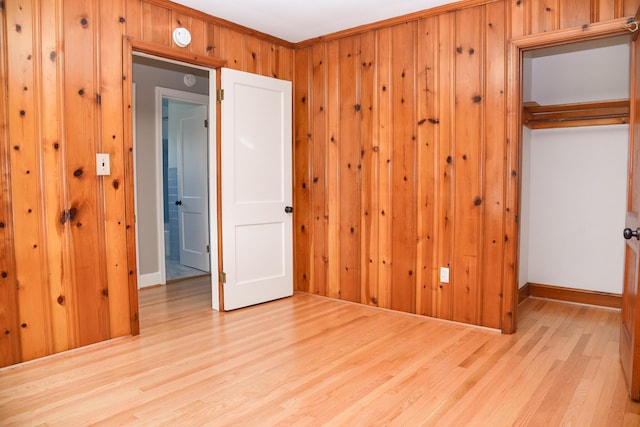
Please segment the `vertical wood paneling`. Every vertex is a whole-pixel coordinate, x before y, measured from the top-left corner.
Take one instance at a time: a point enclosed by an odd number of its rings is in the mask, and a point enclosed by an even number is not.
[[[559,29],[559,4],[560,0],[531,0],[531,23],[530,27],[532,33],[539,33],[551,31]]]
[[[271,53],[272,57],[270,61],[272,65],[273,72],[273,77],[280,79],[292,81],[293,77],[294,61],[294,50],[286,47],[272,45]]]
[[[221,49],[219,45],[220,31],[220,27],[212,23],[209,22],[205,24],[205,55],[216,58],[222,58]]]
[[[123,126],[122,69],[123,63],[121,42],[124,32],[124,27],[120,20],[124,13],[124,0],[108,2],[99,2],[100,11],[99,58],[113,58],[110,67],[101,67],[98,105],[101,124],[100,151],[108,153],[112,164],[110,175],[102,178],[105,204],[105,229],[106,247],[126,247],[127,243],[125,211],[126,213],[125,176],[125,159]],[[111,336],[121,336],[129,334],[131,330],[129,318],[118,314],[129,311],[129,291],[121,284],[128,281],[127,255],[126,251],[106,251],[107,286],[109,309],[110,331]]]
[[[1,193],[0,237],[0,365],[4,366],[118,336],[137,333],[137,306],[131,120],[131,99],[124,99],[125,87],[131,84],[131,53],[123,42],[124,35],[173,49],[218,57],[227,52],[230,67],[292,80],[293,76],[294,51],[291,46],[225,27],[218,22],[163,2],[136,0],[58,0],[46,2],[32,1],[4,2],[2,10],[2,85],[0,93],[7,102],[0,106]],[[193,41],[187,49],[174,47],[171,35],[173,28],[178,25],[190,28]],[[95,156],[99,151],[110,155],[111,175],[103,177],[96,175]]]
[[[362,151],[360,162],[361,166],[361,180],[360,201],[361,205],[360,220],[360,251],[360,299],[363,304],[377,305],[378,282],[377,277],[377,270],[378,256],[377,251],[378,233],[377,229],[378,219],[376,213],[378,209],[377,198],[374,189],[374,182],[377,182],[378,164],[375,124],[377,106],[376,75],[376,48],[374,31],[360,36],[360,58],[358,66],[360,67],[360,135]]]
[[[340,259],[341,255],[340,240],[340,192],[332,189],[341,188],[340,175],[340,163],[338,142],[340,138],[339,131],[340,107],[340,93],[339,68],[340,58],[338,41],[328,42],[327,49],[327,103],[328,107],[327,120],[327,134],[328,138],[326,168],[328,193],[326,201],[327,205],[328,219],[327,229],[328,233],[328,258],[327,295],[336,298],[340,298],[341,287],[348,285],[340,283]]]
[[[392,112],[391,85],[393,60],[392,51],[392,34],[391,29],[385,28],[377,31],[378,43],[377,55],[378,73],[377,87],[378,97],[378,156],[378,180],[374,183],[377,194],[378,211],[374,214],[378,215],[378,306],[386,308],[391,308],[392,250],[392,234],[391,205],[392,201],[391,178],[392,136],[393,129]]]
[[[328,243],[328,231],[329,214],[326,200],[328,191],[327,182],[327,117],[326,112],[328,99],[326,91],[327,77],[327,57],[325,44],[309,47],[311,58],[311,97],[312,101],[311,114],[311,132],[313,145],[310,163],[310,176],[312,192],[311,215],[313,223],[311,241],[311,272],[309,292],[326,295],[328,291],[327,287],[329,262]],[[299,65],[296,60],[296,71]]]
[[[3,101],[0,105],[0,366],[5,366],[17,363],[21,360],[21,351],[18,312],[18,299],[16,285],[14,251],[14,243],[12,234],[13,228],[10,191],[10,171],[9,162],[10,154],[8,124],[8,108],[7,103]],[[0,99],[8,99],[8,83],[7,67],[0,67]],[[7,64],[7,48],[6,31],[1,31],[0,36],[0,63]],[[3,28],[7,28],[7,14],[4,7],[0,12],[0,17]]]
[[[264,74],[265,70],[267,73],[269,68],[263,69],[262,49],[261,48],[262,44],[260,40],[253,38],[245,38],[245,49],[244,70],[256,74]]]
[[[418,181],[417,196],[417,230],[418,240],[416,252],[417,263],[416,278],[416,313],[433,317],[436,288],[435,242],[437,241],[436,219],[436,196],[435,185],[436,181],[435,152],[440,127],[437,122],[438,83],[438,49],[418,49],[417,58],[417,158]],[[418,46],[436,46],[438,42],[438,17],[419,20],[417,40]]]
[[[565,28],[583,25],[593,22],[592,15],[592,0],[574,0],[570,1],[561,1],[558,3],[559,21],[559,28]]]
[[[295,239],[296,257],[294,276],[294,285],[296,290],[310,290],[309,282],[311,275],[310,257],[311,238],[310,199],[314,189],[310,186],[310,179],[309,175],[311,171],[310,158],[310,146],[314,140],[309,128],[309,120],[311,100],[309,94],[309,90],[311,74],[309,70],[310,64],[310,54],[311,48],[296,52],[296,68],[294,94],[294,106],[297,116],[297,120],[295,128],[294,147],[294,220],[293,226]]]
[[[417,235],[416,230],[416,163],[415,72],[415,49],[416,21],[392,27],[392,47],[393,63],[391,73],[391,93],[393,113],[392,136],[393,143],[391,161],[392,194],[390,211],[392,215],[392,276],[391,281],[392,287],[390,308],[409,312],[415,312],[415,280]]]
[[[454,192],[453,181],[454,177],[453,158],[454,122],[455,118],[454,71],[455,49],[454,14],[447,14],[439,16],[439,34],[440,42],[438,54],[438,90],[439,94],[437,104],[438,114],[431,123],[437,127],[436,170],[436,178],[438,195],[437,199],[438,247],[438,262],[436,268],[445,267],[451,270],[453,266],[453,229],[454,211],[453,198]],[[444,319],[452,319],[453,313],[453,293],[451,280],[449,283],[438,282],[434,316]]]
[[[206,24],[202,19],[191,18],[191,23],[189,28],[192,34],[192,41],[189,47],[192,52],[199,54],[206,54],[208,45],[208,34],[206,30]]]
[[[66,151],[67,155],[68,205],[61,217],[69,223],[72,249],[74,253],[73,268],[77,306],[77,317],[78,345],[86,345],[110,338],[109,323],[108,290],[105,275],[106,270],[104,242],[104,217],[103,182],[96,179],[96,168],[95,157],[100,138],[98,105],[99,91],[96,61],[98,54],[97,47],[98,13],[92,0],[76,0],[72,5],[65,1],[63,13],[65,49],[69,52],[82,52],[84,55],[70,55],[65,58],[64,81],[65,117],[74,119],[65,121]]]
[[[169,9],[149,3],[143,2],[142,5],[142,25],[141,34],[142,40],[163,45],[172,45],[172,35],[171,14]]]
[[[277,46],[274,45],[264,40],[259,40],[261,54],[259,60],[259,69],[261,70],[261,74],[266,76],[273,77],[277,78],[278,73],[275,62]]]
[[[244,36],[239,32],[226,28],[221,28],[220,31],[221,56],[227,60],[227,67],[232,69],[241,70],[241,71],[245,69],[245,49]]]
[[[61,90],[60,55],[61,51],[59,29],[57,25],[62,8],[60,1],[40,3],[41,28],[43,44],[41,50],[42,72],[41,76],[42,98],[40,117],[43,129],[41,142],[43,171],[44,177],[43,181],[46,212],[46,246],[49,286],[49,302],[51,309],[52,351],[59,352],[76,346],[72,327],[74,320],[72,316],[75,311],[74,295],[69,266],[68,247],[69,227],[60,223],[60,215],[66,205],[66,195],[64,191],[64,185],[60,185],[66,178],[64,155],[65,150],[61,149],[62,134],[59,104]]]
[[[623,1],[623,8],[621,16],[617,16],[615,17],[635,16],[635,15],[637,11],[640,6],[640,0],[620,0]]]
[[[39,12],[32,2],[6,4],[8,25],[7,44],[12,47],[7,58],[10,66],[7,79],[14,84],[8,84],[9,131],[11,183],[16,271],[16,279],[22,360],[29,360],[49,354],[52,350],[48,288],[46,288],[45,259],[43,252],[44,236],[44,202],[42,198],[41,175],[40,131],[37,75],[39,66],[37,21],[32,18]]]
[[[531,1],[513,0],[505,0],[505,4],[508,1],[510,18],[508,16],[507,18],[510,25],[510,32],[513,37],[519,37],[530,33],[531,15]]]
[[[338,206],[339,236],[340,256],[336,261],[339,265],[340,294],[342,299],[354,302],[360,302],[360,249],[361,189],[360,185],[361,169],[361,143],[360,138],[361,124],[361,103],[359,90],[360,84],[360,49],[359,36],[340,40],[338,48],[339,61],[338,66],[338,90],[337,95],[339,107],[338,130],[334,143],[337,147],[339,183],[340,187]]]
[[[485,141],[482,130],[484,126],[483,107],[485,96],[483,89],[483,62],[484,50],[482,33],[483,17],[477,8],[456,12],[455,98],[455,138],[453,164],[455,169],[454,194],[454,240],[453,255],[454,261],[451,272],[453,287],[453,320],[477,324],[480,287],[478,270],[480,254],[479,245],[482,231],[481,227],[483,198],[481,168]]]
[[[47,1],[4,2],[2,44],[4,104],[1,108],[2,213],[0,219],[0,282],[9,284],[0,293],[0,363],[4,365],[135,331],[137,308],[135,286],[135,259],[130,131],[126,128],[130,105],[123,103],[123,53],[122,34],[174,49],[171,33],[175,25],[187,26],[194,36],[188,52],[225,59],[229,67],[295,81],[296,189],[296,288],[319,294],[445,318],[451,318],[509,329],[511,301],[498,308],[513,277],[514,207],[510,202],[518,183],[517,150],[505,140],[504,107],[506,44],[509,38],[635,14],[640,0],[504,0],[389,27],[373,29],[342,40],[321,41],[301,50],[266,40],[162,2],[138,0],[61,0]],[[95,154],[99,151],[110,153],[112,175],[104,178],[95,175]],[[451,284],[438,282],[439,267],[451,267]],[[297,92],[304,89],[306,96],[304,106]]]
[[[128,36],[138,40],[143,40],[142,30],[144,26],[143,15],[143,2],[140,0],[125,0],[125,4],[126,12],[125,19],[126,33]]]
[[[502,278],[502,262],[504,255],[504,205],[506,142],[506,128],[503,121],[506,116],[506,98],[505,91],[506,59],[504,55],[506,47],[506,16],[504,3],[497,2],[485,6],[484,42],[486,51],[484,69],[484,115],[485,149],[482,161],[483,187],[484,194],[482,208],[483,212],[480,280],[481,288],[481,310],[479,324],[499,329],[501,325],[503,290],[504,284]]]

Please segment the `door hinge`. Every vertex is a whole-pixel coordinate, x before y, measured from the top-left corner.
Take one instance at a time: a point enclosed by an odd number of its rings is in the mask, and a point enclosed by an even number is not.
[[[204,127],[207,128],[208,128],[208,121],[206,118],[204,121]]]
[[[226,283],[226,273],[224,271],[220,271],[219,274],[219,281],[222,283]]]
[[[224,89],[220,89],[216,91],[216,97],[217,101],[223,101],[224,99]]]
[[[209,253],[210,253],[210,246],[208,243],[206,246],[206,252]]]

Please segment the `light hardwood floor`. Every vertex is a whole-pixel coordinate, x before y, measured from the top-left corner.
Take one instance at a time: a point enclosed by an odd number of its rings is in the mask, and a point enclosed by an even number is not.
[[[216,425],[319,425],[352,426],[356,425],[549,426],[615,426],[640,424],[640,404],[628,400],[618,357],[619,311],[528,298],[519,308],[520,322],[518,333],[508,336],[493,331],[301,294],[282,300],[224,314],[212,311],[205,277],[140,292],[141,336],[110,341],[41,360],[0,370],[0,425],[8,425]]]

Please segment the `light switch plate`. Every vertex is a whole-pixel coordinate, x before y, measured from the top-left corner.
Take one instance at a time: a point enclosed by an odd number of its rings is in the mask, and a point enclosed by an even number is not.
[[[440,270],[440,282],[443,283],[449,283],[449,268],[445,267],[441,267]]]
[[[110,175],[110,162],[108,153],[96,153],[96,172],[98,176],[103,176]]]

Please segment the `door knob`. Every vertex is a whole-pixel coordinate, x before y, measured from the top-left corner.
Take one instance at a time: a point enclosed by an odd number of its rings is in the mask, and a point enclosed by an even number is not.
[[[293,211],[293,207],[289,206],[286,206],[284,210],[286,214],[287,213],[292,213]]]
[[[628,240],[632,238],[632,237],[636,237],[636,239],[640,240],[640,228],[636,229],[635,231],[630,229],[631,228],[625,228],[623,232],[623,234],[624,238]]]
[[[175,205],[180,206],[182,205],[182,201],[181,200],[177,200],[175,203]]]

